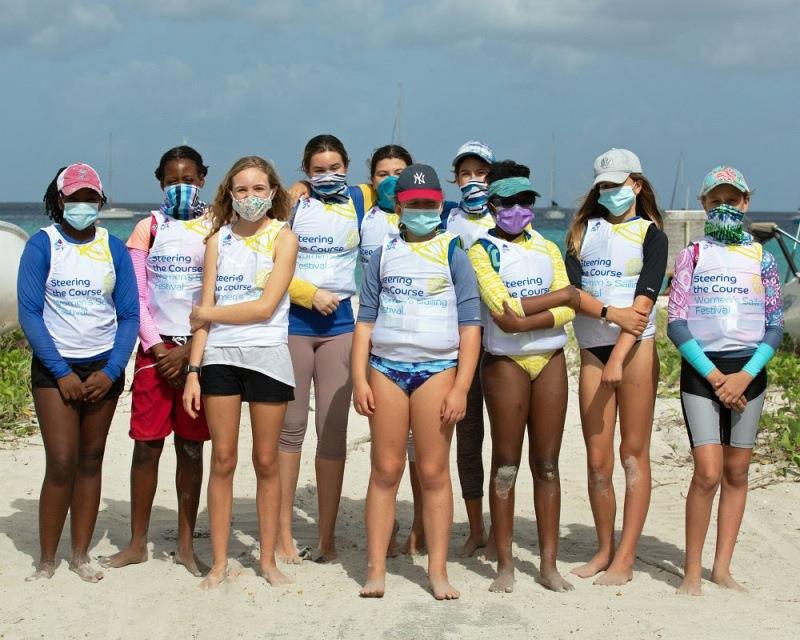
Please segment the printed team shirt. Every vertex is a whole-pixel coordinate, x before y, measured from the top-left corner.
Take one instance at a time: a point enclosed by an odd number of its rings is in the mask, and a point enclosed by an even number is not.
[[[223,226],[217,236],[218,246],[217,273],[215,289],[216,305],[223,306],[255,300],[260,297],[274,266],[275,243],[278,233],[287,225],[285,221],[273,220],[253,236],[240,237],[233,233],[230,225]],[[288,343],[288,326],[289,296],[286,292],[271,317],[264,321],[247,325],[211,323],[207,345],[213,347],[240,346],[269,346]]]

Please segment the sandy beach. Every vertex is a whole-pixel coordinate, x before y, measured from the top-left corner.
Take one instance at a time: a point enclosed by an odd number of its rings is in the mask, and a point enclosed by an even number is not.
[[[571,637],[600,638],[795,638],[800,617],[800,483],[780,483],[752,490],[734,560],[734,574],[750,591],[747,595],[725,591],[706,581],[702,598],[674,596],[683,559],[684,498],[691,472],[677,399],[658,400],[652,450],[654,490],[650,513],[639,548],[634,581],[621,588],[598,587],[572,576],[576,591],[562,595],[548,592],[536,582],[538,559],[530,473],[521,471],[518,482],[516,532],[517,582],[515,593],[499,595],[487,591],[495,568],[482,558],[458,559],[456,552],[466,534],[466,516],[455,476],[455,446],[452,453],[452,470],[456,487],[455,516],[449,566],[451,581],[463,594],[458,602],[435,602],[426,587],[424,556],[391,559],[385,599],[364,601],[356,595],[365,574],[364,501],[369,472],[368,421],[351,411],[348,460],[338,526],[339,559],[332,564],[283,567],[296,583],[274,590],[255,574],[257,545],[255,481],[249,456],[251,440],[245,411],[236,480],[231,558],[243,568],[240,578],[208,594],[198,589],[199,581],[171,561],[176,531],[176,502],[173,483],[175,461],[171,444],[165,448],[151,526],[151,562],[108,572],[98,585],[85,584],[67,569],[68,523],[59,549],[60,565],[52,581],[25,582],[38,555],[37,500],[44,469],[44,452],[38,437],[0,449],[0,470],[5,484],[0,499],[0,638],[386,638]],[[564,575],[590,557],[596,541],[586,491],[585,453],[580,430],[575,382],[573,378],[561,462],[563,503],[559,565]],[[111,554],[127,543],[129,532],[128,476],[132,443],[127,434],[131,396],[124,393],[112,426],[105,459],[103,496],[91,556]],[[316,510],[313,464],[314,436],[310,433],[305,445],[296,509],[296,534],[301,545],[314,541]],[[408,531],[412,510],[410,486],[405,478],[397,502],[402,536]],[[211,560],[204,496],[195,548],[204,562]],[[714,530],[713,521],[703,562],[710,568]],[[751,467],[751,485],[758,485],[767,470]],[[615,474],[618,500],[622,495],[623,479],[619,468]],[[488,469],[490,446],[488,436],[483,455]]]

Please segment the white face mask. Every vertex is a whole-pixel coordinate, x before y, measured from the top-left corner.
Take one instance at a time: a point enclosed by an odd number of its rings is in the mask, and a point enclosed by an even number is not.
[[[272,204],[272,198],[253,195],[247,196],[239,201],[232,194],[232,207],[235,213],[245,220],[252,222],[258,221],[264,217],[271,208]]]

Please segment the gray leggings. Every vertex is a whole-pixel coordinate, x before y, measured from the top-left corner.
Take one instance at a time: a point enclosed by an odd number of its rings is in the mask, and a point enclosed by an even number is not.
[[[289,402],[280,436],[280,451],[297,453],[301,451],[307,427],[310,399],[310,387],[313,379],[315,394],[315,423],[318,441],[316,451],[318,457],[331,460],[343,460],[346,456],[347,423],[352,393],[352,382],[350,368],[350,355],[353,333],[347,333],[329,337],[289,336],[289,346],[295,377],[294,401]]]

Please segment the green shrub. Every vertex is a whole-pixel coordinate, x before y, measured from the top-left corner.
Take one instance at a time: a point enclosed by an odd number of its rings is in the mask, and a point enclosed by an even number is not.
[[[30,390],[30,367],[31,353],[27,343],[21,331],[17,330],[13,332],[0,336],[0,370],[3,374],[0,378],[0,437],[17,436],[26,435],[36,430],[31,419],[33,415],[32,400]]]

